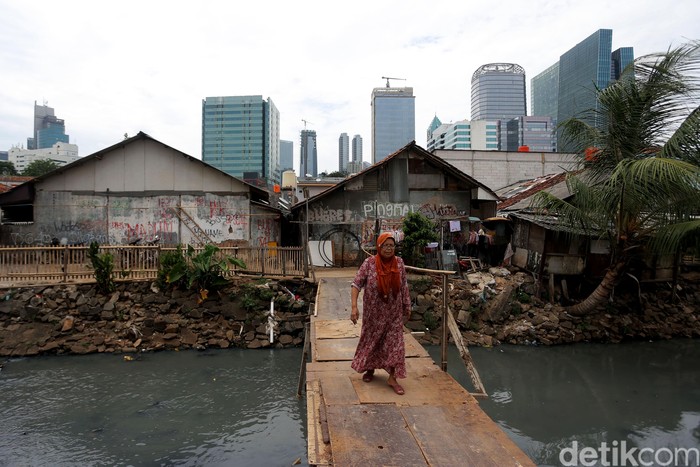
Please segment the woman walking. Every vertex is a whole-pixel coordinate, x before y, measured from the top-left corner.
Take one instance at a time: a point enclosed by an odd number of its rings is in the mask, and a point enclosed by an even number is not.
[[[395,255],[396,242],[391,233],[385,232],[377,238],[377,254],[366,259],[356,274],[351,287],[351,322],[356,323],[359,316],[357,302],[360,290],[364,289],[363,304],[363,318],[360,338],[351,367],[358,372],[364,372],[363,381],[372,382],[375,369],[384,369],[389,375],[387,382],[396,394],[403,395],[405,391],[396,379],[406,377],[405,352],[403,333],[403,324],[410,316],[411,309],[410,298],[403,260]]]

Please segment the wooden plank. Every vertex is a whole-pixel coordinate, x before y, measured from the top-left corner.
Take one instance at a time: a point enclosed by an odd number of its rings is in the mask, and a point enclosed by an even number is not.
[[[440,406],[470,403],[477,406],[475,399],[457,382],[448,374],[437,369],[423,372],[423,374],[407,372],[407,378],[398,380],[405,391],[405,395],[401,396],[396,394],[387,383],[388,375],[385,371],[376,371],[373,381],[369,383],[362,382],[362,374],[356,374],[350,377],[361,404],[390,404],[418,406],[427,405]]]
[[[314,324],[316,328],[316,335],[317,339],[325,339],[342,338],[359,337],[362,323],[362,319],[355,325],[348,319],[344,320],[316,320]]]
[[[348,374],[340,376],[332,373],[325,372],[319,375],[319,379],[323,390],[323,397],[326,405],[336,405],[340,404],[345,405],[359,404],[360,401],[351,380],[352,375]],[[353,371],[353,375],[359,375]]]
[[[338,405],[327,407],[328,419],[333,457],[333,466],[410,466],[427,465],[424,457],[408,427],[398,407],[391,405],[364,406],[360,405],[345,406]]]
[[[307,407],[307,452],[308,460],[310,465],[329,465],[332,459],[331,449],[330,445],[324,444],[323,439],[322,427],[319,415],[321,400],[321,391],[319,381],[307,381],[306,389]]]
[[[316,337],[313,343],[314,352],[313,350],[314,361],[334,361],[353,360],[359,337],[348,338],[320,339]],[[429,356],[427,350],[420,345],[409,333],[404,334],[405,350],[405,354],[407,358],[416,357],[424,357]]]
[[[407,422],[429,465],[471,465],[500,467],[505,466],[513,466],[534,467],[535,465],[501,429],[476,405],[463,404],[450,406],[423,406],[401,407],[402,414]]]

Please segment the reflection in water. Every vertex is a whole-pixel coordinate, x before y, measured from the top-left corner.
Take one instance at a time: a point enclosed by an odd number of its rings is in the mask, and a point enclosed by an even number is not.
[[[296,398],[301,349],[278,350],[240,350],[165,352],[140,355],[138,361],[126,362],[121,355],[100,355],[27,358],[8,362],[0,372],[0,465],[244,465],[289,466],[298,458],[306,465],[305,400]],[[576,442],[581,446],[598,447],[602,442],[625,441],[631,446],[700,448],[700,340],[677,340],[665,342],[609,345],[584,344],[552,347],[501,346],[491,349],[475,348],[470,350],[490,397],[479,404],[538,465],[560,465],[559,453]],[[456,350],[451,347],[447,368],[467,389],[471,387]],[[431,347],[429,352],[439,362],[440,347]]]
[[[52,465],[61,464],[108,465],[289,465],[297,458],[305,459],[306,445],[305,440],[304,401],[296,398],[300,352],[293,350],[273,350],[251,351],[230,350],[199,352],[167,352],[141,355],[139,361],[126,362],[120,355],[94,355],[75,357],[52,357],[25,359],[8,363],[0,374],[0,418],[3,426],[0,438],[0,465]]]
[[[659,448],[700,448],[700,342],[696,340],[674,340],[663,342],[642,342],[613,345],[591,344],[548,347],[502,346],[490,349],[476,348],[470,350],[490,398],[479,403],[483,409],[498,422],[528,455],[540,465],[559,465],[560,449],[572,446],[572,442],[596,448],[603,442],[626,441],[628,446]],[[471,386],[456,351],[450,351],[448,371],[467,388]]]

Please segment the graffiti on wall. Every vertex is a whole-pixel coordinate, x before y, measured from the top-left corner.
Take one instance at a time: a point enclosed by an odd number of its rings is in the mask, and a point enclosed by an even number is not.
[[[316,223],[340,223],[347,222],[353,218],[353,214],[352,210],[336,209],[331,209],[326,206],[318,205],[309,209],[309,221]]]
[[[277,233],[278,225],[277,219],[266,217],[268,218],[259,218],[255,219],[253,230],[251,237],[251,246],[256,246],[263,247],[268,246],[268,243],[277,241],[278,237]]]
[[[431,203],[415,204],[365,201],[362,206],[362,217],[366,219],[369,218],[402,218],[411,212],[418,212],[430,219],[437,219],[443,217],[456,216],[459,212],[453,204]]]

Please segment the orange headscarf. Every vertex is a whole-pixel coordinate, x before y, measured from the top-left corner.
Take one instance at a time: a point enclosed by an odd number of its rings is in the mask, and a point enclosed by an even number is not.
[[[385,258],[381,256],[380,251],[382,244],[388,239],[395,240],[392,234],[388,232],[381,233],[377,240],[377,253],[375,257],[375,261],[378,278],[378,288],[381,295],[385,298],[391,293],[394,297],[398,294],[400,287],[400,277],[397,258],[394,254],[389,258]]]

